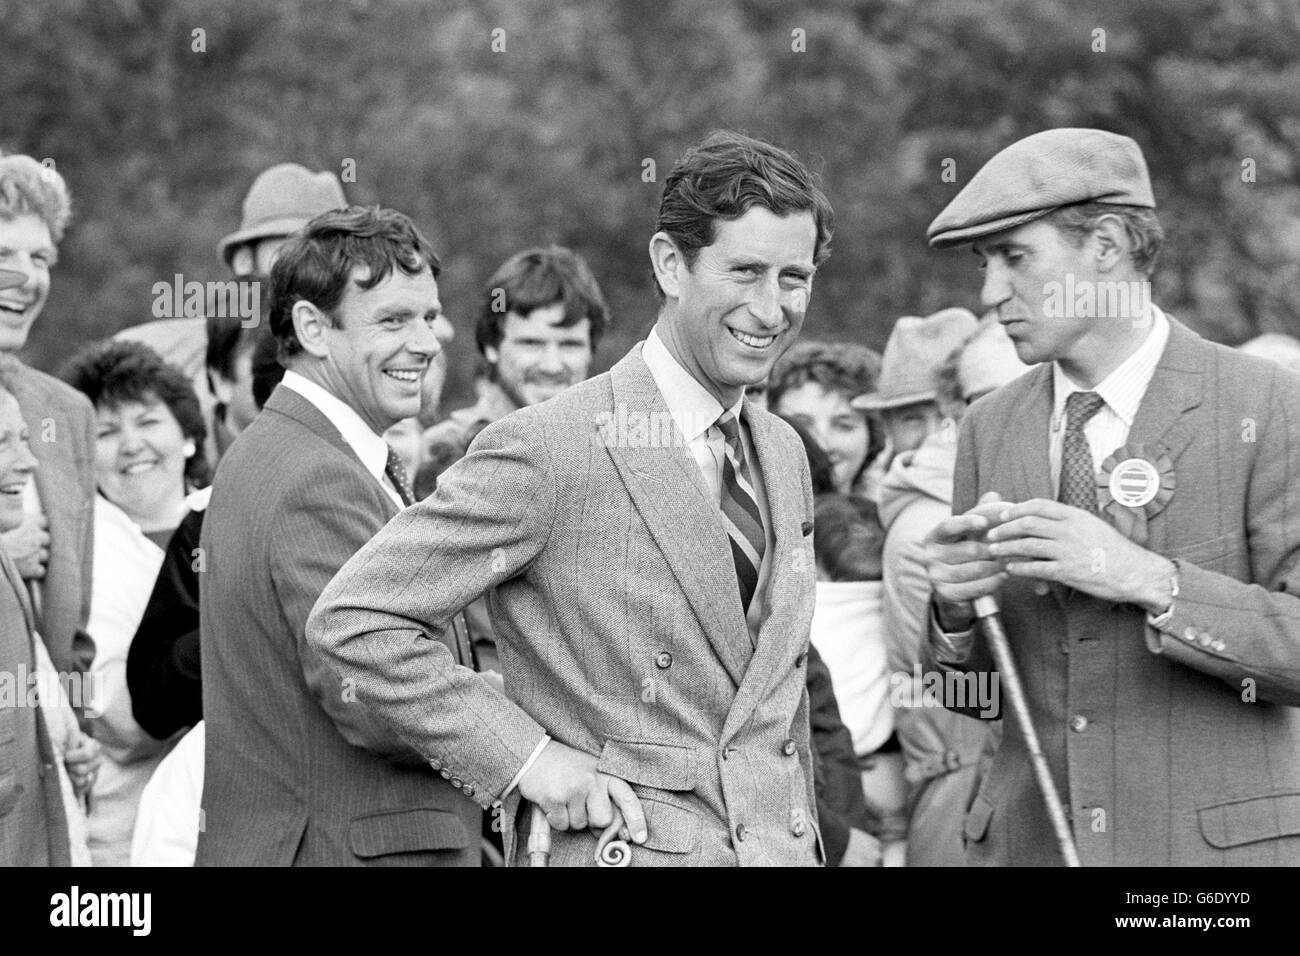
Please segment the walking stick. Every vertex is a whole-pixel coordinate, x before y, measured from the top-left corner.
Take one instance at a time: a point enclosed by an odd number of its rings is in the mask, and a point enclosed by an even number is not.
[[[974,611],[981,623],[1017,724],[1024,738],[1034,774],[1043,797],[1061,853],[1068,868],[1081,866],[1068,821],[1029,712],[1024,692],[1001,620],[996,600],[991,596],[984,596],[974,600]]]
[[[602,833],[598,839],[596,851],[597,866],[603,868],[623,868],[629,866],[631,858],[630,847],[620,831],[624,829],[621,813],[615,810],[615,819]],[[551,829],[542,806],[534,804],[532,808],[528,845],[529,867],[548,867],[551,847]]]

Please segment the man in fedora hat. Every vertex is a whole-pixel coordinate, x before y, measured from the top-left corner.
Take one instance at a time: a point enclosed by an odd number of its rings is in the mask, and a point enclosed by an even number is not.
[[[993,670],[988,649],[974,634],[973,599],[996,595],[1032,716],[1084,865],[1300,865],[1300,462],[1300,378],[1267,362],[1207,342],[1157,308],[1144,292],[1163,238],[1145,162],[1137,144],[1128,137],[1093,129],[1055,129],[1024,138],[993,157],[929,226],[929,240],[937,248],[971,244],[984,265],[982,299],[1007,330],[1022,361],[1039,366],[971,408],[960,428],[952,513],[925,541],[929,576],[934,590],[927,655],[933,667],[974,674]],[[1012,724],[965,818],[966,862],[974,864],[1052,865],[1062,862],[1019,730]]]
[[[962,308],[947,308],[927,317],[904,316],[896,322],[885,348],[880,379],[876,391],[854,399],[852,406],[867,411],[880,413],[888,441],[890,458],[916,449],[928,435],[937,430],[942,418],[936,399],[934,375],[950,353],[977,329],[978,321],[972,313]]]

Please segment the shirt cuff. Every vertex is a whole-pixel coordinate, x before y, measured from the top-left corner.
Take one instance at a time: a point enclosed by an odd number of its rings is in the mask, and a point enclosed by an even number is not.
[[[516,787],[521,779],[539,757],[543,749],[551,740],[550,736],[544,734],[532,753],[513,778],[499,798],[503,801]]]
[[[964,664],[969,657],[974,643],[974,627],[955,632],[945,632],[942,628],[933,602],[931,602],[930,638],[937,663],[956,665]]]

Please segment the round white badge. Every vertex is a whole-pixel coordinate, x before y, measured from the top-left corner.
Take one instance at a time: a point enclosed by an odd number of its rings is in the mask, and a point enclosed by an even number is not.
[[[1140,458],[1131,458],[1117,464],[1110,476],[1109,489],[1113,498],[1123,506],[1133,508],[1142,507],[1154,499],[1159,490],[1160,484],[1159,473],[1152,463]]]

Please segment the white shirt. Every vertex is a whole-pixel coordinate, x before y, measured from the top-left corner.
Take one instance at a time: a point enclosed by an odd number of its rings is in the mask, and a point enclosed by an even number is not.
[[[1110,454],[1127,443],[1131,427],[1169,338],[1170,322],[1153,303],[1150,307],[1152,320],[1147,336],[1135,351],[1091,390],[1100,395],[1106,404],[1083,426],[1090,449],[1095,473]],[[1075,384],[1061,368],[1058,362],[1053,362],[1053,410],[1050,424],[1049,453],[1053,487],[1059,488],[1066,420],[1065,405],[1069,395],[1077,391],[1088,391]]]
[[[712,501],[721,508],[723,462],[726,444],[725,437],[715,423],[724,410],[719,401],[672,357],[657,332],[652,328],[642,349],[642,356],[674,421],[712,494]],[[773,527],[763,479],[748,427],[740,418],[743,396],[729,409],[741,424],[739,431],[751,481],[764,528],[766,542],[757,585],[747,613],[747,622],[752,638],[756,640],[759,627],[766,616],[771,564],[769,557],[774,551]]]
[[[293,370],[286,370],[281,383],[294,391],[313,405],[337,428],[344,440],[400,509],[406,507],[400,494],[386,474],[389,447],[382,437],[374,432],[355,410],[325,389]]]

